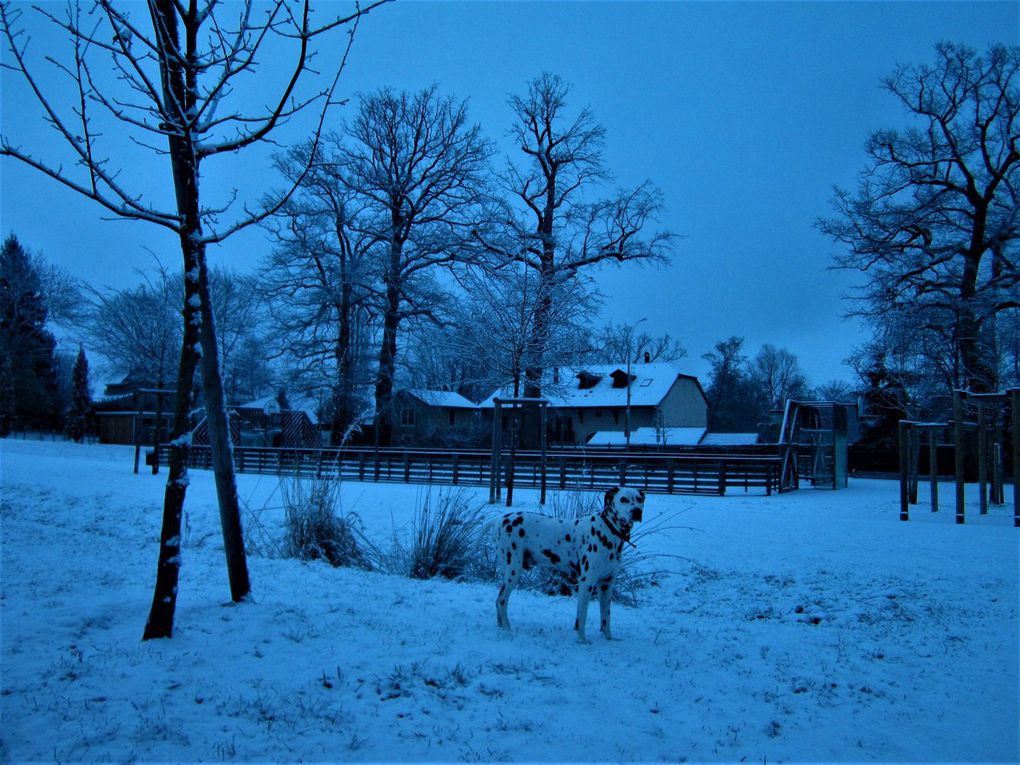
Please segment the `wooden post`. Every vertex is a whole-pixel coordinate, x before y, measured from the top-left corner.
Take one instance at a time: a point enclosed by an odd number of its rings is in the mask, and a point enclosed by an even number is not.
[[[494,399],[493,420],[492,447],[490,470],[490,495],[489,500],[490,504],[495,504],[500,499],[500,477],[499,472],[501,457],[501,430],[500,426],[501,412],[501,404],[498,399]]]
[[[137,390],[133,394],[136,413],[133,424],[133,439],[135,448],[134,453],[134,465],[133,470],[134,474],[139,474],[139,468],[140,449],[141,439],[140,428],[142,421],[142,410],[141,399]]]
[[[162,390],[156,394],[157,403],[156,404],[156,415],[155,426],[153,436],[153,447],[155,458],[151,467],[153,476],[159,474],[159,461],[158,457],[161,440],[161,436],[162,414],[163,410],[162,401],[163,397]]]
[[[898,444],[900,475],[900,521],[909,521],[909,447],[907,442],[909,425],[907,421],[901,420],[898,424]]]
[[[910,505],[917,505],[917,489],[918,485],[921,481],[921,432],[914,426],[907,429],[907,444],[909,451],[910,463]]]
[[[965,521],[964,446],[963,407],[962,392],[954,389],[953,396],[953,412],[954,420],[953,429],[954,451],[955,504],[956,510],[955,522],[962,525]]]
[[[929,428],[929,464],[930,492],[931,512],[938,512],[938,471],[937,448],[937,428]]]
[[[977,400],[977,450],[979,494],[979,513],[986,516],[988,512],[988,494],[987,463],[988,459],[987,448],[987,436],[986,409],[983,401]]]
[[[725,462],[720,462],[719,466],[718,487],[718,493],[720,496],[724,496],[726,492],[727,476],[727,467]]]
[[[546,501],[547,483],[547,412],[548,406],[544,403],[539,404],[540,409],[541,449],[540,506],[544,506]]]
[[[1010,390],[1010,402],[1012,446],[1013,496],[1014,518],[1014,526],[1020,529],[1020,387]]]

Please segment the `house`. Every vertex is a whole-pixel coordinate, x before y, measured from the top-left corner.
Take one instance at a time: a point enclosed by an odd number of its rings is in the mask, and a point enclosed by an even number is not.
[[[475,445],[480,437],[480,419],[478,405],[457,392],[425,389],[398,390],[394,395],[393,444],[453,446]]]
[[[155,425],[158,418],[162,423],[160,438],[164,440],[172,428],[175,396],[173,390],[166,390],[166,386],[161,387],[137,371],[133,371],[118,383],[110,383],[105,386],[104,397],[94,404],[94,411],[97,422],[97,431],[100,443],[111,444],[134,444],[137,436],[139,444],[153,444],[155,437]]]
[[[632,445],[637,434],[653,443],[670,442],[670,435],[687,443],[695,432],[698,438],[704,433],[708,420],[708,400],[697,378],[686,374],[672,363],[652,362],[628,365],[587,365],[583,367],[558,367],[547,371],[542,395],[549,403],[547,438],[549,444],[588,444],[596,433],[622,433],[624,442],[629,423]],[[492,412],[494,398],[511,398],[512,388],[505,386],[479,405],[483,411]],[[509,412],[503,411],[504,430],[508,430]],[[613,440],[604,435],[598,440]]]

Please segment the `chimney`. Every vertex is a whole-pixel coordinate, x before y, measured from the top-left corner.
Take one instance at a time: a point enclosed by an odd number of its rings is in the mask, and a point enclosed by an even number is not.
[[[650,352],[646,351],[644,353],[644,363],[647,364],[651,362]]]

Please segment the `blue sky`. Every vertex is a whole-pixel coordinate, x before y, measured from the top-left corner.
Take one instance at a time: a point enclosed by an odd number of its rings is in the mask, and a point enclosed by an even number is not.
[[[557,73],[574,85],[573,104],[588,105],[607,130],[607,160],[621,186],[651,179],[663,189],[668,210],[662,224],[682,236],[669,267],[608,267],[599,275],[606,321],[631,323],[647,317],[643,329],[669,333],[687,348],[689,371],[704,374],[703,354],[729,335],[743,335],[750,356],[765,342],[796,352],[811,382],[853,378],[841,361],[863,337],[859,324],[842,318],[847,306],[840,298],[853,285],[854,276],[828,271],[833,246],[812,227],[816,217],[827,214],[833,184],[852,186],[864,160],[862,147],[869,130],[904,125],[906,118],[879,83],[899,63],[931,61],[934,43],[944,38],[984,49],[991,43],[1018,44],[1020,4],[991,2],[754,2],[604,2],[398,2],[380,9],[362,23],[342,86],[348,97],[386,85],[413,90],[435,83],[446,93],[470,100],[472,118],[502,147],[511,116],[505,98],[543,70]],[[154,252],[168,265],[178,262],[172,237],[145,224],[103,221],[101,210],[6,159],[0,165],[0,227],[84,280],[121,287],[137,280],[133,269],[150,266]],[[2,73],[2,131],[22,143],[48,148],[46,133],[22,86]],[[210,190],[271,186],[276,179],[254,152],[231,167],[208,166],[204,179]],[[211,261],[241,269],[253,267],[269,246],[257,232],[230,241],[212,253]],[[140,163],[127,170],[140,183],[159,179],[164,167]],[[52,31],[36,29],[34,43],[41,49],[60,43]],[[344,7],[324,2],[327,11]]]

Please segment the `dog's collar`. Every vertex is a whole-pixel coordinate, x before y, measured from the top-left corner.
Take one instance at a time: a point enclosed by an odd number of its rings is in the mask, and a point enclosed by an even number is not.
[[[623,541],[633,546],[634,546],[630,539],[629,531],[625,534],[620,531],[609,519],[605,511],[603,511],[600,516],[605,524],[614,535]]]

